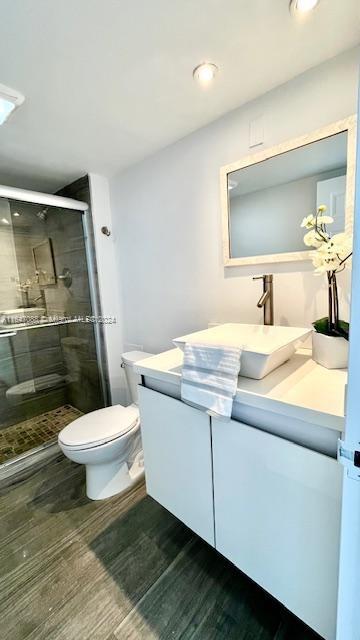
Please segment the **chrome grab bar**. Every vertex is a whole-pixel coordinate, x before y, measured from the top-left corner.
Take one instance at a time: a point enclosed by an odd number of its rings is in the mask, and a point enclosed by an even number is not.
[[[7,338],[12,337],[17,335],[17,331],[7,332],[0,331],[0,337]]]

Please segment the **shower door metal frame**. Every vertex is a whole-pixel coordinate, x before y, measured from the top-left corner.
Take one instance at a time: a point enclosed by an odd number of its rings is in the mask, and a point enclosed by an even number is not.
[[[100,299],[98,293],[98,281],[96,273],[96,258],[95,245],[93,239],[93,228],[91,211],[89,207],[83,211],[82,219],[88,275],[90,298],[93,315],[98,319],[101,317],[101,310]],[[105,339],[101,324],[98,321],[93,324],[100,382],[104,404],[105,407],[111,405],[110,396],[110,386],[108,376],[108,372],[106,352],[104,343]]]
[[[52,194],[50,194],[10,187],[4,185],[0,185],[0,197],[31,203],[39,204],[80,211],[84,212],[89,209],[89,205],[85,202]]]

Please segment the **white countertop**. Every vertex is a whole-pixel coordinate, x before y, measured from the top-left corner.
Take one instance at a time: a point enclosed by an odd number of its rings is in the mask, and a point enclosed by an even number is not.
[[[244,404],[291,417],[339,431],[343,431],[344,425],[345,388],[347,380],[347,370],[332,370],[324,368],[313,361],[311,357],[311,351],[307,349],[300,349],[290,360],[261,380],[254,380],[240,376],[235,401]],[[136,363],[136,369],[139,374],[164,382],[180,386],[183,357],[182,351],[176,348],[151,357]]]

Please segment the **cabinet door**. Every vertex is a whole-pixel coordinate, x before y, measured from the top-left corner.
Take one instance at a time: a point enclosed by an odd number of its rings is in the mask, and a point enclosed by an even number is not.
[[[214,546],[213,493],[210,419],[208,415],[181,402],[160,393],[155,392],[144,387],[139,387],[141,426],[144,454],[147,493],[161,504],[210,544]]]
[[[215,539],[217,549],[238,567],[326,639],[333,640],[335,636],[338,573],[341,480],[342,476],[340,466],[335,460],[238,422],[225,423],[215,419],[212,422],[214,481]]]

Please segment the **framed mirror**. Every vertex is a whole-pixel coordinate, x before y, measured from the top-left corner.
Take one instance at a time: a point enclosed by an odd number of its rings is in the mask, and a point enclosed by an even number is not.
[[[38,283],[40,287],[56,284],[56,278],[54,258],[51,239],[49,238],[33,248],[33,253],[35,265],[38,276]]]
[[[352,233],[354,198],[356,131],[356,117],[353,116],[307,135],[281,144],[277,146],[246,157],[239,161],[220,168],[224,266],[232,266],[293,261],[310,259],[311,251],[307,251],[303,241],[304,230],[301,226],[302,219],[311,213],[315,214],[317,207],[326,204],[328,213],[335,219],[331,229],[335,234],[345,230]]]

